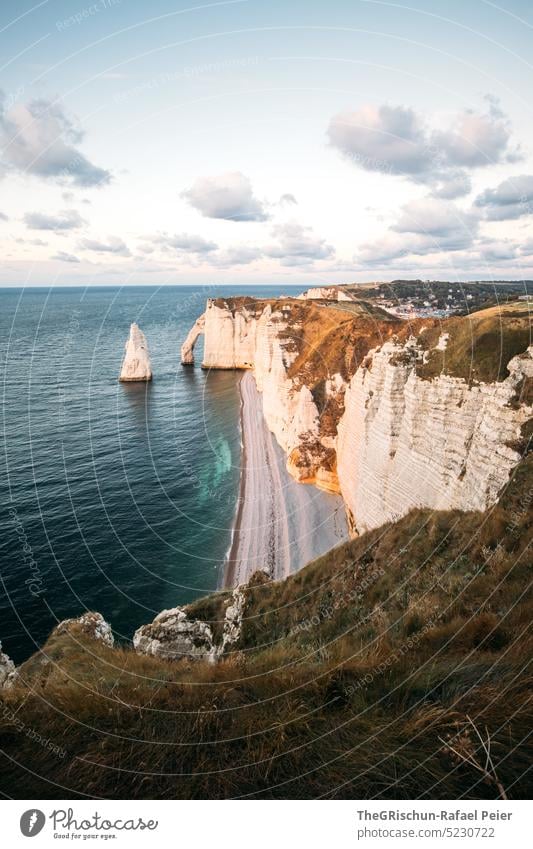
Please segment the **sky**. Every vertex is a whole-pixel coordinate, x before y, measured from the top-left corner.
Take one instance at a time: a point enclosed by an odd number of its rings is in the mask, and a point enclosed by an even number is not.
[[[0,4],[0,285],[149,284],[241,284],[317,285],[419,277],[426,279],[533,279],[533,50],[533,6],[524,0],[495,3],[484,0],[412,0],[413,5],[379,0],[233,0],[208,3],[124,0],[44,0]]]

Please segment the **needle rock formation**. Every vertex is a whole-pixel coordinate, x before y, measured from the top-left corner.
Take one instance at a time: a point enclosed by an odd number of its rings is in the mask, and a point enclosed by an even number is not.
[[[150,358],[147,344],[145,336],[136,323],[131,323],[130,332],[125,348],[125,356],[123,362],[119,380],[122,382],[144,382],[152,380],[152,374]]]

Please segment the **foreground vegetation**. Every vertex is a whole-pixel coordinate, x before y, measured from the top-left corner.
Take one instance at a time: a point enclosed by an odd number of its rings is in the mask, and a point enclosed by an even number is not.
[[[532,789],[528,778],[532,757],[530,552],[533,485],[531,457],[523,460],[499,505],[487,514],[419,511],[337,548],[286,581],[272,584],[259,573],[249,585],[242,637],[234,652],[216,666],[185,661],[174,663],[135,654],[129,647],[112,648],[79,634],[53,633],[45,646],[21,668],[18,686],[3,693],[0,717],[2,793],[15,798],[101,797],[106,798],[220,798],[250,796],[258,798],[496,798],[528,798]],[[192,604],[189,612],[220,627],[229,594],[223,592]],[[493,769],[482,770],[487,758],[483,746],[489,745]]]

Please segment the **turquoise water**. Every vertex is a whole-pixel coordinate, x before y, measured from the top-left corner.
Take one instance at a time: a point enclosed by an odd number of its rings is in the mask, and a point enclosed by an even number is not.
[[[221,563],[229,546],[239,482],[240,440],[237,373],[220,371],[207,372],[179,366],[180,345],[193,321],[203,311],[206,297],[246,293],[238,287],[95,287],[64,289],[0,289],[0,338],[2,369],[2,501],[0,635],[4,650],[18,663],[39,647],[57,621],[96,608],[110,621],[119,640],[131,640],[134,629],[167,607],[187,602],[217,587]],[[117,380],[130,322],[137,321],[149,341],[154,379],[151,384],[120,384]],[[252,294],[259,296],[282,294],[277,287],[256,287]],[[199,363],[202,352],[200,339],[196,354]]]

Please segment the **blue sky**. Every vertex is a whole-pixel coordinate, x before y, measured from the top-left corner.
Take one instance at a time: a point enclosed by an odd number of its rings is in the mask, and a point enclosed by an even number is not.
[[[308,283],[360,281],[410,276],[461,278],[533,278],[532,64],[533,8],[526,2],[420,2],[412,6],[386,2],[256,2],[249,0],[203,4],[114,0],[3,4],[0,19],[1,158],[0,237],[2,250],[1,285],[86,283]]]

